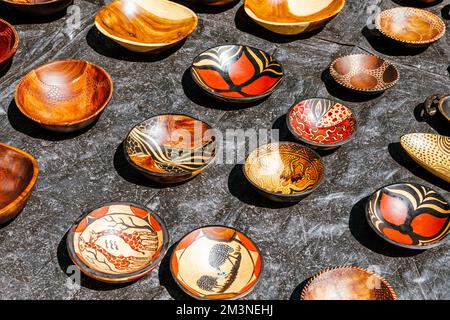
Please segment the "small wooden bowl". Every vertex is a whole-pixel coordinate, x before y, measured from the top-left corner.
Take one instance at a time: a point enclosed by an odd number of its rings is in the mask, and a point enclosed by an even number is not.
[[[370,226],[381,237],[387,241],[402,248],[423,250],[435,247],[443,243],[445,238],[450,234],[450,206],[446,200],[432,189],[422,185],[414,183],[398,183],[381,188],[375,192],[369,199],[366,206],[366,216]]]
[[[124,149],[126,158],[131,165],[153,181],[160,183],[178,183],[193,178],[202,172],[209,166],[216,156],[217,143],[214,130],[206,123],[186,115],[167,114],[152,117],[136,125],[127,136],[124,143]]]
[[[312,31],[320,28],[324,26],[337,15],[338,15],[345,5],[346,0],[299,0],[295,1],[283,0],[274,1],[268,0],[245,0],[245,11],[250,18],[263,27],[275,33],[286,35],[294,35]]]
[[[55,14],[64,10],[74,1],[72,0],[0,0],[0,4],[3,4],[8,7],[19,13],[26,15],[35,16],[47,16]]]
[[[449,121],[450,121],[450,95],[434,95],[429,97],[428,97],[425,103],[425,110],[426,115],[432,117],[436,115],[438,111]]]
[[[36,159],[24,151],[20,150],[5,144],[0,143],[0,225],[15,218],[25,206],[33,190],[37,180],[39,170]]]
[[[352,110],[344,105],[328,99],[318,98],[314,98],[305,100],[293,106],[288,113],[287,120],[287,125],[291,133],[299,140],[315,148],[322,149],[332,149],[343,145],[349,142],[355,135],[357,131],[357,120]]]
[[[444,180],[450,183],[450,137],[443,136],[436,134],[415,133],[402,136],[400,142],[403,148],[412,159],[425,169]]]
[[[178,43],[193,33],[198,23],[198,17],[194,12],[186,7],[171,1],[161,0],[136,0],[132,1],[122,0],[117,0],[106,6],[97,13],[95,20],[95,25],[102,34],[129,50],[140,53],[156,53],[169,48]]]
[[[309,280],[302,292],[301,296],[301,300],[397,300],[397,296],[394,290],[387,280],[375,273],[359,267],[351,266],[337,266],[339,267],[329,268],[324,270]]]
[[[191,67],[191,74],[195,82],[207,93],[218,99],[230,102],[244,103],[259,100],[268,96],[279,86],[284,76],[284,72],[280,63],[272,56],[258,49],[246,46],[238,45],[225,45],[210,49],[198,55],[194,60]]]
[[[244,174],[249,181],[261,194],[274,201],[283,202],[297,202],[318,188],[322,181],[325,174],[325,170],[324,165],[319,155],[314,151],[299,144],[286,142],[280,142],[262,146],[252,152],[248,157],[245,163],[244,170]]]
[[[0,19],[0,71],[4,69],[12,59],[16,52],[19,44],[19,36],[17,32],[13,26],[4,20]]]
[[[261,253],[255,244],[244,234],[232,228],[221,226],[209,226],[195,230],[184,237],[177,245],[171,257],[171,271],[175,280],[182,290],[192,297],[202,300],[231,300],[240,299],[248,295],[259,281],[263,263]]]
[[[394,86],[400,78],[398,69],[391,63],[375,55],[363,54],[355,54],[341,57],[333,61],[330,67],[330,74],[337,83],[346,88],[354,92],[374,94],[380,93]]]
[[[121,283],[133,281],[151,272],[161,261],[168,247],[169,241],[168,233],[164,223],[156,214],[152,213],[146,208],[137,204],[124,202],[106,204],[90,212],[77,221],[68,233],[67,242],[68,253],[74,264],[86,275],[98,280],[111,283]]]
[[[15,100],[18,108],[25,116],[49,130],[60,132],[70,132],[82,129],[96,121],[107,106],[112,97],[113,91],[113,81],[107,72],[101,68],[85,61],[75,60],[66,60],[53,62],[41,66],[27,74],[20,82],[15,93]]]
[[[195,4],[207,6],[217,6],[228,5],[232,3],[239,1],[237,0],[188,0],[191,2]]]

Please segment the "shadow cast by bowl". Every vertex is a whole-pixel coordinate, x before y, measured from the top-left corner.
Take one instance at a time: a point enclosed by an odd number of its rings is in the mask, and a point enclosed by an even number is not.
[[[195,3],[195,1],[183,0],[171,0],[186,7],[197,13],[216,14],[222,13],[229,10],[233,8],[240,2],[239,0],[235,0],[235,1],[227,4],[221,5],[210,6],[205,4],[203,5],[199,3]]]
[[[311,278],[312,277],[308,278],[302,282],[296,287],[291,295],[289,300],[293,301],[297,301],[301,300],[301,295],[304,289],[310,280]]]
[[[419,2],[419,4],[417,0],[393,0],[393,2],[401,6],[415,7],[420,8],[426,8],[434,6],[439,4],[442,3],[443,0],[439,0],[429,3],[423,3]]]
[[[428,116],[425,112],[425,107],[423,102],[415,107],[414,112],[415,119],[419,122],[425,122],[431,127],[438,133],[446,136],[450,136],[450,130],[449,121],[438,111],[435,116]]]
[[[42,24],[46,23],[50,23],[58,20],[66,16],[67,13],[66,8],[60,12],[54,14],[41,16],[34,16],[19,12],[10,8],[3,4],[0,4],[0,18],[5,20],[14,25]]]
[[[14,57],[13,59],[13,57],[3,65],[0,69],[0,78],[6,75],[10,69],[12,65]]]
[[[441,9],[441,13],[442,17],[446,20],[450,20],[450,4],[449,4],[445,6]]]

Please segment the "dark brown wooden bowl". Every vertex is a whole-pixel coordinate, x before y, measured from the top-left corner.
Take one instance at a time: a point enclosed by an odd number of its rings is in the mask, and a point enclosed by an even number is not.
[[[101,68],[86,61],[74,60],[52,62],[41,66],[27,74],[20,82],[15,93],[15,101],[20,111],[28,118],[49,130],[61,132],[69,132],[81,129],[91,124],[97,120],[108,104],[112,97],[113,91],[113,81],[107,72]]]
[[[0,71],[4,69],[13,58],[17,50],[19,43],[19,36],[17,32],[13,26],[4,20],[0,19]]]
[[[26,15],[35,16],[47,16],[55,14],[64,10],[74,1],[72,0],[0,0],[0,4],[3,4],[8,7],[19,13]]]

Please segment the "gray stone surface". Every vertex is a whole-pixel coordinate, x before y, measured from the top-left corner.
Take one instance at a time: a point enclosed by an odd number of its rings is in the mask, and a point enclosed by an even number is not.
[[[166,220],[173,244],[192,229],[208,224],[224,224],[236,227],[249,235],[261,248],[266,263],[262,281],[248,299],[286,299],[298,297],[299,285],[309,277],[328,266],[351,264],[367,267],[374,266],[392,283],[401,299],[450,299],[450,253],[448,245],[420,253],[397,249],[385,243],[369,230],[363,215],[363,199],[380,186],[398,181],[412,181],[430,185],[450,200],[450,186],[421,169],[401,153],[398,143],[400,135],[412,132],[437,132],[450,135],[448,124],[438,120],[423,122],[415,117],[416,108],[430,93],[449,93],[450,33],[433,46],[422,52],[395,49],[363,28],[368,18],[367,1],[349,0],[343,12],[324,29],[311,35],[288,38],[271,35],[255,25],[243,14],[242,2],[223,8],[210,9],[190,5],[200,16],[198,28],[186,42],[167,53],[152,57],[136,56],[101,37],[93,26],[93,18],[103,3],[99,1],[74,0],[81,10],[81,27],[73,30],[68,23],[70,15],[65,15],[43,22],[13,16],[1,6],[0,16],[13,22],[20,34],[21,44],[11,67],[0,79],[0,140],[25,150],[37,157],[40,167],[40,176],[35,190],[26,207],[17,219],[0,229],[0,299],[167,299],[184,297],[171,278],[167,259],[148,276],[132,284],[117,286],[103,284],[83,277],[80,289],[67,289],[65,269],[70,265],[64,244],[65,234],[75,220],[88,209],[109,201],[132,201],[146,205]],[[284,135],[283,116],[296,100],[316,96],[331,97],[344,102],[355,110],[359,119],[360,131],[353,142],[323,157],[327,168],[326,181],[318,190],[298,204],[288,206],[273,204],[257,195],[244,180],[239,165],[215,165],[194,180],[174,187],[161,188],[148,182],[127,166],[120,150],[121,141],[132,126],[152,115],[165,112],[186,113],[202,119],[222,130],[229,128],[281,128]],[[108,109],[92,128],[76,134],[62,135],[46,132],[26,120],[15,107],[13,97],[15,87],[22,76],[39,65],[57,59],[84,59],[104,67],[114,79],[115,92]],[[287,75],[284,83],[270,98],[250,108],[239,109],[205,97],[193,84],[185,72],[196,55],[207,48],[226,43],[240,43],[255,46],[273,53],[284,66]],[[388,57],[398,65],[402,78],[398,85],[384,94],[370,99],[346,94],[334,86],[324,71],[332,59],[351,52],[369,52]],[[443,17],[449,27],[449,0],[428,8]],[[383,9],[398,5],[390,0],[383,0],[380,5]]]

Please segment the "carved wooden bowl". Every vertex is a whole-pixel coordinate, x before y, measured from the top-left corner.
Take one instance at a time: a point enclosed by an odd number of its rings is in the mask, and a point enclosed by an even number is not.
[[[0,224],[10,221],[17,216],[26,204],[34,188],[38,175],[38,164],[34,157],[23,151],[5,144],[0,143]]]
[[[318,98],[313,98],[302,101],[292,107],[288,113],[287,120],[287,125],[291,133],[299,140],[315,148],[326,149],[332,149],[343,145],[347,143],[353,138],[357,131],[357,121],[353,111],[349,108],[341,104],[328,99]]]
[[[195,29],[198,23],[198,17],[194,12],[186,7],[171,1],[161,0],[118,0],[109,4],[99,11],[95,19],[95,25],[102,34],[129,50],[136,52],[143,53],[159,52],[172,46],[178,43],[190,35]]]
[[[398,183],[381,188],[375,192],[369,199],[366,206],[366,216],[369,224],[376,233],[387,241],[395,245],[405,248],[422,250],[434,247],[442,244],[450,232],[450,206],[446,200],[432,189],[422,185],[414,183]]]
[[[280,63],[272,56],[258,49],[246,46],[238,45],[224,45],[207,50],[196,57],[191,66],[191,74],[195,82],[207,93],[219,99],[231,102],[249,102],[261,99],[268,96],[278,87],[282,80],[284,75],[283,69]]]
[[[159,183],[177,183],[193,178],[202,172],[209,166],[216,156],[217,143],[214,131],[207,123],[185,115],[161,115],[150,118],[135,126],[126,137],[124,144],[125,156],[130,164],[150,179]]]
[[[220,226],[209,226],[194,231],[185,236],[177,245],[171,257],[171,271],[175,280],[182,290],[194,298],[202,300],[213,300],[222,299],[232,300],[242,298],[250,293],[259,280],[263,264],[261,253],[255,244],[244,234],[234,229]]]
[[[364,54],[355,54],[337,58],[339,59],[334,60],[330,67],[330,71],[331,75],[336,82],[349,90],[361,93],[380,93],[393,86],[398,82],[400,76],[397,68],[388,61],[374,55]]]
[[[25,15],[36,16],[46,16],[55,14],[62,11],[68,7],[74,0],[0,0],[0,4],[7,6],[17,12]]]
[[[121,283],[133,281],[151,272],[161,261],[168,247],[169,241],[168,232],[162,219],[144,207],[136,204],[124,202],[106,204],[90,212],[77,221],[68,233],[67,242],[68,253],[75,265],[86,275],[98,280],[111,283]]]
[[[91,124],[97,120],[108,104],[112,97],[113,91],[112,79],[106,71],[99,67],[85,61],[75,60],[67,60],[52,62],[41,66],[27,74],[20,82],[16,89],[15,100],[18,107],[25,116],[49,130],[61,132],[69,132],[81,129]]]
[[[387,280],[375,273],[359,267],[349,266],[338,266],[340,267],[329,268],[324,270],[309,280],[301,295],[301,300],[397,300],[397,296],[394,290]]]
[[[17,50],[19,43],[19,36],[17,32],[13,26],[4,20],[0,19],[0,71],[5,68],[6,65],[11,61]]]
[[[427,115],[432,117],[436,115],[438,111],[444,116],[444,118],[450,121],[450,95],[435,95],[428,97],[425,103],[425,111]]]
[[[289,0],[280,0],[276,1],[266,0],[245,0],[245,11],[250,18],[263,27],[275,33],[286,35],[293,35],[312,31],[322,27],[337,15],[343,8],[345,4],[346,0],[299,0],[295,1]]]
[[[417,162],[421,166],[425,169],[444,180],[450,183],[450,137],[442,136],[437,134],[414,133],[402,136],[400,141],[401,145],[411,158]]]
[[[244,170],[244,174],[249,181],[261,194],[274,201],[285,202],[295,202],[300,200],[318,188],[322,181],[325,173],[324,165],[319,155],[315,152],[308,148],[295,143],[283,142],[278,142],[262,146],[252,152],[248,157],[245,163]]]

